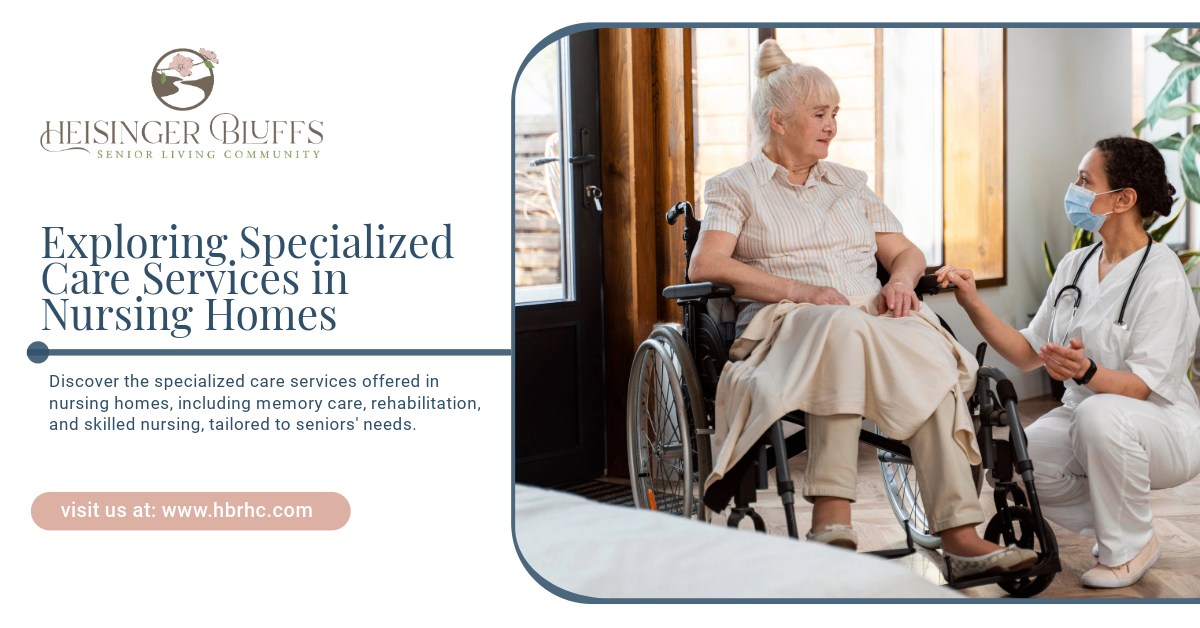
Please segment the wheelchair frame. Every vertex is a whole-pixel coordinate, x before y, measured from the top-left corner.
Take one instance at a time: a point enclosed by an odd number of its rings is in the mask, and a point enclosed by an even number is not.
[[[1061,569],[1055,536],[1041,513],[1024,436],[1016,406],[1017,398],[1013,385],[999,369],[980,366],[976,387],[967,404],[978,427],[976,435],[982,456],[979,474],[992,470],[997,513],[989,522],[983,537],[991,542],[1033,549],[1035,540],[1040,544],[1039,559],[1032,568],[1012,573],[957,577],[945,562],[947,586],[960,589],[995,583],[1015,597],[1030,597],[1044,591]],[[706,311],[709,299],[733,297],[734,287],[718,282],[691,283],[685,266],[685,284],[667,287],[662,294],[683,307],[683,340],[688,356],[680,355],[677,339],[672,341],[673,363],[686,375],[673,383],[675,395],[688,398],[692,416],[681,418],[689,432],[677,455],[688,457],[683,466],[690,475],[694,466],[710,472],[712,453],[705,442],[688,456],[683,453],[689,443],[707,439],[713,430],[716,384],[732,340],[732,330],[723,333]],[[749,518],[757,531],[766,533],[765,521],[753,509],[758,490],[768,490],[768,471],[775,469],[777,491],[783,504],[788,536],[800,539],[794,511],[795,485],[791,480],[787,460],[807,449],[805,430],[784,438],[783,421],[805,426],[804,412],[796,411],[781,417],[728,473],[705,491],[700,476],[699,503],[689,512],[704,520],[705,507],[719,513],[734,502],[726,525],[736,528],[744,518]],[[631,419],[642,390],[634,385],[643,365],[636,360],[628,394],[631,425],[629,444],[631,480],[636,497],[648,473],[638,465],[635,452],[643,435],[635,433]],[[912,465],[910,448],[901,442],[862,429],[858,440],[878,450],[879,461]],[[685,265],[689,263],[702,223],[695,218],[690,203],[680,202],[667,212],[666,219],[671,226],[684,217]],[[890,559],[913,554],[913,520],[904,518],[907,547],[870,552]],[[924,276],[917,284],[917,297],[940,292],[934,276]],[[661,341],[673,334],[653,334],[639,350],[639,357],[653,343],[662,354]],[[1005,426],[1010,428],[1009,442],[993,439],[992,428]],[[686,388],[699,377],[700,395]],[[987,344],[982,342],[976,353],[981,364]],[[1014,468],[1020,474],[1024,490],[1013,478]],[[898,520],[903,517],[893,504]],[[636,501],[644,508],[645,498]]]

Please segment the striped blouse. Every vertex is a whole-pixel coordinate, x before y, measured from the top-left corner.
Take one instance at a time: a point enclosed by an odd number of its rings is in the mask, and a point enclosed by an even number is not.
[[[866,173],[832,162],[820,161],[812,168],[804,185],[787,181],[788,170],[759,152],[751,161],[709,179],[705,185],[702,231],[718,230],[730,233],[738,238],[732,257],[758,270],[811,285],[835,288],[845,296],[868,295],[879,292],[881,287],[876,275],[876,232],[903,232],[900,222],[867,185]],[[765,304],[735,297],[739,312],[737,323],[740,331]]]

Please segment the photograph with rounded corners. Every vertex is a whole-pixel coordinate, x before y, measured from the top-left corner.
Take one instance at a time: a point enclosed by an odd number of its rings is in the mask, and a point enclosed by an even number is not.
[[[512,186],[514,289],[513,539],[529,575],[550,592],[576,602],[752,601],[877,599],[957,602],[1003,599],[1163,600],[1200,597],[1200,379],[1195,378],[1200,249],[1200,29],[1135,24],[1121,26],[894,24],[763,25],[734,23],[663,28],[643,24],[583,25],[561,29],[533,47],[514,81]]]

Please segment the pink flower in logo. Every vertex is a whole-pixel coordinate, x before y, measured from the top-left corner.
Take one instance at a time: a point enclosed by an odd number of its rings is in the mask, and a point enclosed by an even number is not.
[[[209,51],[203,48],[199,49],[200,54],[208,60],[215,64],[219,63],[216,53],[212,51]]]
[[[173,58],[170,64],[170,69],[177,70],[182,78],[192,75],[191,69],[194,65],[191,59],[177,53]]]

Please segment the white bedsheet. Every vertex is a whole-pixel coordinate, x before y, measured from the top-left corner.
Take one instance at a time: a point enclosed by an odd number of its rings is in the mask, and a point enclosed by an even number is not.
[[[599,503],[562,492],[517,485],[515,498],[517,543],[526,561],[543,578],[567,591],[584,596],[602,598],[711,598],[832,597],[941,598],[958,596],[957,592],[932,584],[910,570],[877,557],[853,553],[823,545],[699,523],[664,514]]]

